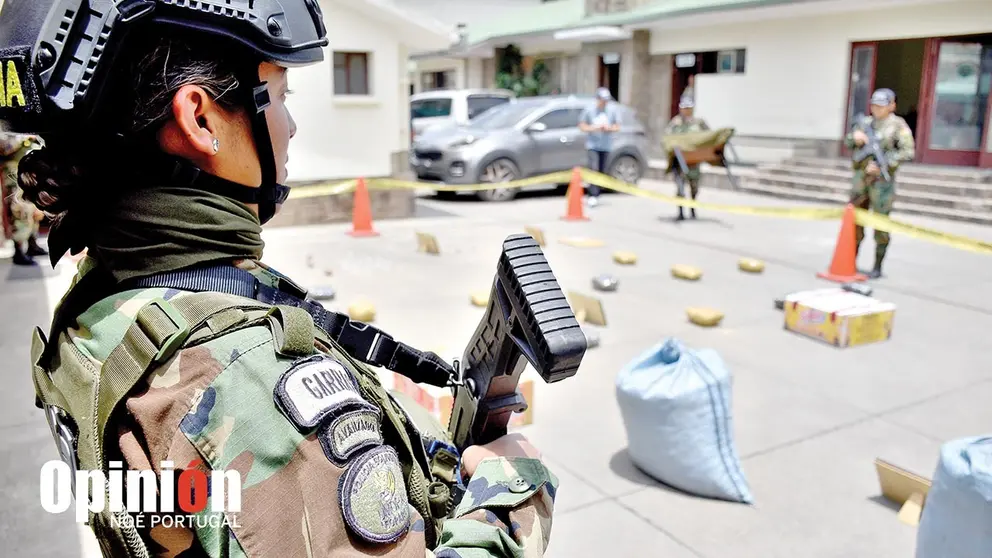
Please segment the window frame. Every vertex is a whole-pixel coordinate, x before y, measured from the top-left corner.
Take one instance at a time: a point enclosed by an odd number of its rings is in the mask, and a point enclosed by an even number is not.
[[[469,120],[473,119],[477,116],[491,109],[501,105],[509,103],[513,98],[509,96],[489,93],[474,93],[466,96],[466,114]],[[472,109],[470,105],[473,98],[478,98],[500,100],[501,102],[492,105],[477,114],[472,114]]]
[[[337,97],[370,97],[372,94],[371,63],[372,53],[368,51],[336,51],[332,52],[332,87],[333,95]],[[364,93],[358,92],[353,92],[350,68],[350,61],[354,58],[359,58],[363,59],[364,67]],[[339,68],[344,68],[344,78],[343,91],[339,92],[339,83],[337,77],[337,72]],[[342,55],[344,58],[343,66],[339,66],[337,62],[338,55]]]
[[[438,96],[411,100],[410,103],[411,118],[450,118],[454,113],[455,99],[450,96]],[[432,103],[430,102],[446,103],[447,114],[442,114],[431,116],[413,116],[413,104],[416,103]]]
[[[533,119],[532,123],[543,123],[542,120],[555,112],[575,112],[577,116],[575,125],[571,125],[553,128],[549,126],[545,129],[548,131],[557,130],[564,130],[578,128],[584,109],[580,107],[568,106],[564,107],[554,107]]]

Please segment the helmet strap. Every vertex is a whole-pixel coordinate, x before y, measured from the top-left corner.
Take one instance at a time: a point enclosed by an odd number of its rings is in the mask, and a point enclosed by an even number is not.
[[[277,182],[276,160],[272,144],[270,131],[266,120],[265,111],[271,103],[270,97],[266,82],[260,81],[258,77],[258,65],[244,71],[245,78],[242,82],[244,89],[250,93],[248,108],[252,115],[251,119],[253,136],[262,176],[262,182],[259,188],[258,214],[260,222],[264,224],[274,216],[278,205],[282,203],[288,198],[289,188]]]

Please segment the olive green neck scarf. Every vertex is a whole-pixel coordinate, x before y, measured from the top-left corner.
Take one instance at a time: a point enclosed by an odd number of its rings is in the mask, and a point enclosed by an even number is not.
[[[264,247],[258,217],[244,204],[204,190],[178,187],[155,187],[121,191],[110,201],[98,208],[92,205],[79,216],[68,215],[51,234],[50,243],[53,247],[53,257],[60,257],[70,248],[74,254],[86,246],[100,268],[108,272],[119,282],[205,263],[230,261],[238,259],[260,259]]]

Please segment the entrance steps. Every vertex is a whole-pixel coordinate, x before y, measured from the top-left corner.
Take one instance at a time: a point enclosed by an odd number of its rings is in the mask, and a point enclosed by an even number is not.
[[[922,215],[992,225],[992,171],[983,169],[906,164],[899,168],[896,183],[895,217],[900,213]],[[748,168],[735,166],[730,168],[737,178],[740,191],[780,198],[843,204],[849,201],[853,172],[847,159],[794,158],[777,163]],[[729,188],[730,184],[722,168],[704,168],[703,187]],[[652,177],[663,178],[664,166],[652,164]]]

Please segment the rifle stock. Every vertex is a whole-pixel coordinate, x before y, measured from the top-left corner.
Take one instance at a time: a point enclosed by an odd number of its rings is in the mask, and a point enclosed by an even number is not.
[[[586,349],[586,339],[541,249],[531,235],[510,235],[504,243],[487,309],[467,347],[459,366],[459,381],[455,388],[453,408],[448,429],[454,446],[461,452],[468,446],[488,443],[506,434],[511,413],[525,411],[527,404],[517,389],[521,375],[528,361],[547,383],[552,383],[571,377],[576,373]]]

